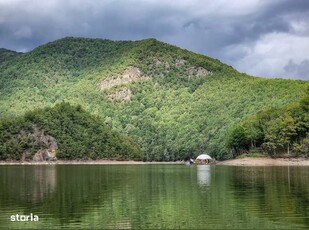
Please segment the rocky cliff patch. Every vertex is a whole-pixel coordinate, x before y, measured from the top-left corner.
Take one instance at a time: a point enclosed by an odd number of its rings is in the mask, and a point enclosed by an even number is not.
[[[112,93],[108,94],[108,98],[113,101],[122,102],[124,102],[131,101],[132,93],[133,92],[129,89],[125,87],[125,88],[118,90]]]
[[[23,130],[21,130],[19,134],[15,135],[13,139],[14,142],[23,142],[27,143],[27,145],[25,149],[21,154],[22,154],[21,159],[22,161],[29,160],[39,161],[52,160],[57,160],[56,155],[56,154],[58,147],[57,142],[55,138],[47,134],[41,129],[35,125],[33,125],[32,128],[32,132]]]
[[[212,72],[202,67],[193,66],[187,61],[183,59],[172,59],[168,61],[162,60],[156,56],[150,64],[148,64],[148,69],[152,74],[149,75],[152,76],[155,72],[155,75],[162,76],[166,75],[173,71],[181,70],[183,75],[187,76],[189,79],[193,77],[199,77],[211,75],[213,74]]]
[[[142,73],[139,68],[135,67],[128,67],[128,68],[118,75],[109,77],[99,83],[99,86],[101,90],[109,89],[115,86],[119,85],[123,85],[127,84],[131,82],[143,80],[148,80],[151,78],[142,75]]]

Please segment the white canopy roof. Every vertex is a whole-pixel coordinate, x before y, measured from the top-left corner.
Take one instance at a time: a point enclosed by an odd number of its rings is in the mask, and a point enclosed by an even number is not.
[[[209,155],[205,154],[203,154],[199,155],[196,159],[197,160],[211,160],[212,159]]]

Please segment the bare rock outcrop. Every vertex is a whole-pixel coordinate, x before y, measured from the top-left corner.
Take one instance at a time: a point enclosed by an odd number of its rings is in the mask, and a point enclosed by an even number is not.
[[[54,160],[57,160],[56,155],[56,150],[54,149],[41,149],[37,151],[33,157],[33,160],[36,161]]]
[[[33,160],[37,161],[52,160],[57,160],[56,156],[56,152],[58,148],[57,143],[55,138],[51,136],[44,133],[44,130],[40,130],[38,127],[34,126],[34,129],[33,138],[35,142],[34,144],[41,147],[40,148],[35,154],[34,153]]]
[[[131,90],[127,88],[123,88],[108,95],[109,96],[107,97],[113,101],[124,102],[130,101],[132,96],[132,92]]]
[[[160,71],[159,76],[163,76],[171,71],[172,68],[181,69],[183,70],[183,74],[185,74],[189,79],[193,77],[200,77],[205,76],[212,75],[212,72],[202,67],[193,66],[187,61],[183,59],[175,59],[167,61],[166,60],[162,60],[159,58],[154,58],[153,62],[150,64],[148,66],[151,71],[153,71],[156,69],[160,69]]]
[[[206,69],[202,67],[190,67],[187,69],[189,76],[197,76],[197,77],[210,75],[213,73],[211,72]]]
[[[41,129],[35,125],[33,125],[32,128],[32,132],[21,130],[20,133],[15,136],[13,140],[14,141],[20,142],[22,140],[27,140],[28,145],[33,147],[31,148],[24,149],[21,158],[22,161],[29,160],[40,161],[53,160],[57,160],[56,155],[56,154],[58,147],[57,142],[55,138],[47,134],[45,134],[44,130]],[[32,148],[36,149],[38,149],[37,150],[34,154]]]
[[[116,76],[112,76],[107,78],[99,83],[99,85],[100,89],[104,90],[105,89],[109,89],[115,86],[120,85],[124,85],[134,81],[144,80],[148,80],[151,78],[143,76],[142,77],[142,73],[139,68],[135,67],[128,67],[124,72]]]

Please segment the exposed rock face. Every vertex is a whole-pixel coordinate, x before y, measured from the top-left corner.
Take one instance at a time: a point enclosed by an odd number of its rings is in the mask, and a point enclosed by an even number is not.
[[[190,79],[192,77],[200,77],[210,75],[212,75],[212,72],[202,67],[199,67],[193,66],[187,61],[183,59],[175,59],[168,61],[160,60],[160,58],[155,58],[152,63],[148,65],[149,69],[152,70],[156,69],[160,69],[159,77],[160,76],[164,76],[164,75],[169,73],[172,68],[182,69],[184,74]]]
[[[56,151],[58,148],[55,138],[49,135],[44,134],[44,130],[37,129],[39,128],[35,126],[34,127],[34,133],[32,134],[35,142],[34,144],[38,146],[40,146],[40,148],[35,154],[33,157],[33,160],[39,161],[46,160],[56,160]]]
[[[181,59],[176,59],[175,64],[176,67],[180,67],[186,64],[187,62],[185,60]]]
[[[53,160],[57,160],[56,156],[56,152],[58,148],[57,143],[55,138],[51,136],[44,133],[44,130],[39,129],[36,125],[33,125],[33,132],[31,133],[27,132],[23,130],[17,135],[15,136],[14,141],[19,141],[23,139],[27,139],[29,143],[33,146],[34,149],[39,149],[33,154],[33,150],[30,148],[24,150],[22,154],[21,159],[23,161],[29,159],[35,160],[36,161]]]
[[[191,67],[187,69],[189,76],[205,76],[210,75],[213,73],[209,71],[204,68],[200,67]]]
[[[109,77],[99,83],[99,85],[100,89],[104,90],[105,89],[109,89],[115,86],[120,85],[124,85],[134,81],[143,80],[148,80],[151,78],[147,77],[143,77],[141,72],[139,68],[133,67],[128,67],[123,73],[117,76],[115,76]]]
[[[56,150],[54,149],[41,149],[43,150],[38,150],[33,157],[33,160],[36,161],[54,160],[57,160],[56,155]]]
[[[124,88],[108,95],[109,99],[113,100],[114,101],[123,102],[130,101],[132,96],[132,91],[130,89]]]

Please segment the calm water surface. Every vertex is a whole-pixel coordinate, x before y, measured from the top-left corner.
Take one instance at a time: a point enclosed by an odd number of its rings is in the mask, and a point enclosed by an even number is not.
[[[309,167],[247,167],[213,166],[157,165],[55,165],[33,166],[0,166],[0,229],[17,228],[87,228],[156,229],[160,228],[211,229],[284,229],[309,228]],[[10,222],[10,215],[23,214],[29,215],[31,213],[39,216],[39,222]]]

